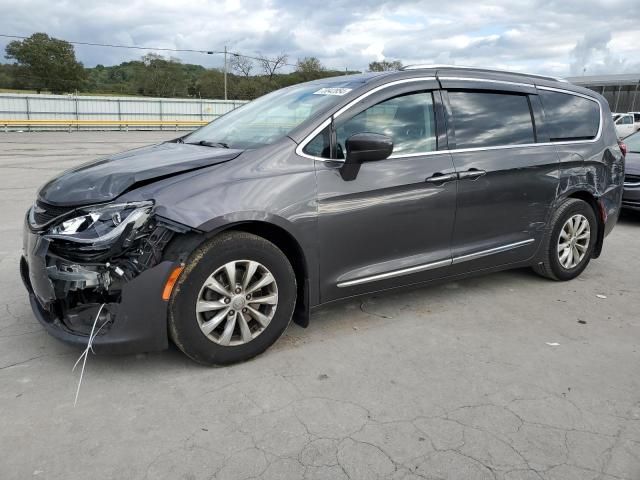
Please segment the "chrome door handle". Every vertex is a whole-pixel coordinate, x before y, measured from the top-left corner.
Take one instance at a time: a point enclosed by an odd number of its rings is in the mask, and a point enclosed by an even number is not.
[[[460,172],[458,175],[460,180],[465,179],[467,179],[474,180],[486,174],[486,171],[482,170],[474,169],[473,168],[464,172]]]
[[[455,180],[458,178],[456,173],[446,174],[437,173],[432,176],[425,179],[425,182],[436,184],[446,183],[447,182]]]

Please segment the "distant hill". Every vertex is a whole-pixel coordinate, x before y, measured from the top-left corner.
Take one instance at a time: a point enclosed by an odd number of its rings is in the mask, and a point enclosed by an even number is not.
[[[168,59],[154,54],[143,57],[140,61],[131,61],[112,66],[98,65],[92,68],[85,68],[86,77],[79,92],[89,94],[141,95],[158,97],[209,98],[224,99],[224,75],[220,69],[207,69],[200,65],[182,63],[176,59]],[[275,73],[271,77],[264,75],[240,75],[228,73],[228,98],[250,100],[278,88],[310,80],[356,72],[333,71],[320,69],[310,72]],[[40,91],[47,92],[41,87],[42,79],[23,73],[18,65],[11,64],[0,64],[0,89]]]

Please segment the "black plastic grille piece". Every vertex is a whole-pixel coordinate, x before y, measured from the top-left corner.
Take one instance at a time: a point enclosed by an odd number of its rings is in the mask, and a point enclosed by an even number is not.
[[[60,207],[51,205],[40,201],[36,201],[33,217],[37,225],[42,225],[50,221],[55,218],[65,214],[71,211],[75,207]]]

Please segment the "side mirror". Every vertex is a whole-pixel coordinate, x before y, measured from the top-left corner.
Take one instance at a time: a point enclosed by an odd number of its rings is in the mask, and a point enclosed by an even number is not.
[[[384,135],[373,133],[359,133],[351,136],[345,141],[346,153],[346,159],[341,171],[342,179],[349,181],[355,179],[363,162],[379,161],[388,158],[391,154],[393,150],[393,142],[391,138]]]
[[[355,163],[359,163],[382,160],[388,158],[391,154],[393,150],[393,142],[391,138],[384,135],[373,133],[359,133],[351,136],[345,142],[347,160]]]

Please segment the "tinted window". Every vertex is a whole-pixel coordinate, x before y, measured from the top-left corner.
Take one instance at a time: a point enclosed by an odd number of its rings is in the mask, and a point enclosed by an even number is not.
[[[317,157],[326,158],[330,158],[330,128],[329,126],[324,129],[312,140],[307,144],[303,150],[303,152],[309,155]]]
[[[456,148],[464,148],[483,147],[535,143],[534,130],[528,98],[524,95],[480,92],[448,91],[454,124]]]
[[[392,137],[394,144],[393,155],[429,152],[437,149],[433,97],[429,91],[396,97],[377,104],[346,120],[339,118],[336,123],[336,135],[337,139],[336,152],[336,158],[344,158],[345,146],[346,139],[355,134],[367,132],[378,133]],[[330,158],[330,132],[328,126],[304,147],[303,151],[310,155],[325,158]]]
[[[569,94],[541,90],[540,95],[545,113],[545,122],[549,129],[551,141],[576,140],[594,139],[599,129],[600,113],[599,106],[595,101]]]
[[[424,92],[392,98],[375,105],[347,120],[341,123],[339,118],[336,125],[337,143],[337,158],[344,158],[345,146],[346,139],[355,134],[366,132],[383,134],[392,138],[394,143],[393,155],[399,155],[434,151],[437,147],[432,93]]]

